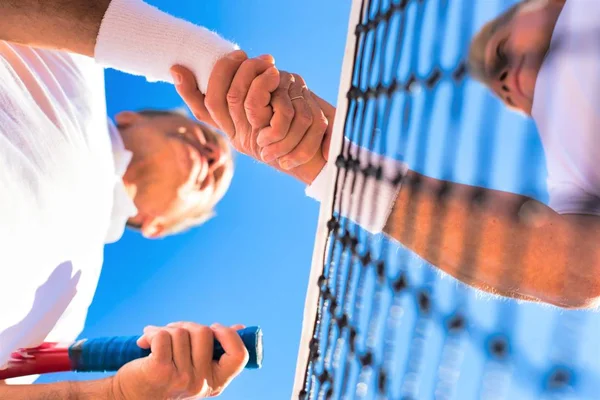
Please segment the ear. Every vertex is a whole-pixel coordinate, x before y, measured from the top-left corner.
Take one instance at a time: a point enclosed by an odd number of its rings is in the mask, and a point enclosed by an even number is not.
[[[144,237],[148,239],[155,239],[161,236],[165,229],[164,225],[158,219],[154,218],[155,219],[146,219],[143,223],[141,227],[141,232]]]
[[[520,11],[525,13],[538,11],[542,9],[547,7],[555,1],[553,0],[531,0],[528,2],[524,3],[521,7]]]
[[[119,113],[115,116],[115,120],[118,126],[123,127],[127,127],[133,125],[143,119],[142,115],[138,113],[130,111],[124,111]]]

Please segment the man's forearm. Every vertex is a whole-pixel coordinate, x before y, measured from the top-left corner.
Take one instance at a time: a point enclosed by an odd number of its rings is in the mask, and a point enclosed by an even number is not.
[[[565,307],[590,307],[598,293],[598,279],[592,279],[600,273],[597,246],[598,230],[597,222],[582,221],[559,215],[545,205],[524,196],[436,180],[410,171],[403,184],[385,230],[391,236],[443,271],[480,290],[524,300],[538,300]]]
[[[4,385],[0,384],[0,399],[21,400],[110,400],[114,399],[112,387],[113,377],[100,380],[69,382],[61,382],[50,384],[28,385]]]
[[[0,40],[36,47],[64,50],[93,57],[96,40],[101,23],[111,0],[0,0]]]
[[[541,203],[524,196],[429,178],[412,171],[408,171],[384,230],[390,236],[448,274],[478,289],[500,295],[528,301],[541,301],[568,308],[596,307],[600,296],[600,250],[596,247],[600,239],[600,218],[592,216],[560,215]],[[317,97],[319,103],[330,123],[334,120],[335,108]],[[301,179],[310,183],[315,177],[307,173],[308,179]]]

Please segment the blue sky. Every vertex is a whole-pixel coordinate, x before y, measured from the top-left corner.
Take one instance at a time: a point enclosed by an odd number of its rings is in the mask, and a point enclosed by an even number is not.
[[[90,310],[83,337],[136,334],[147,324],[159,325],[181,320],[211,323],[262,325],[265,335],[265,364],[262,370],[243,373],[221,398],[255,400],[289,398],[292,386],[307,280],[309,273],[319,205],[304,196],[302,184],[243,156],[238,156],[236,174],[230,191],[217,209],[218,217],[203,226],[184,235],[158,241],[147,241],[134,232],[127,232],[121,241],[106,248],[104,269],[94,302]],[[332,103],[336,102],[351,0],[330,1],[314,0],[290,1],[264,0],[240,1],[154,0],[150,2],[169,12],[213,29],[237,43],[252,56],[268,53],[273,55],[279,68],[301,74],[313,91]],[[495,101],[475,84],[465,86],[463,110],[458,128],[462,132],[455,163],[444,165],[443,134],[447,132],[449,87],[441,88],[428,130],[413,132],[405,155],[407,161],[429,175],[452,178],[463,183],[478,183],[498,189],[518,191],[546,201],[543,154],[533,126],[518,116],[501,111]],[[465,382],[481,379],[481,366],[485,359],[481,344],[493,331],[515,335],[515,348],[522,349],[520,360],[535,371],[543,371],[550,365],[549,358],[581,357],[573,361],[583,369],[598,374],[598,363],[590,354],[598,352],[599,318],[581,313],[563,313],[536,305],[516,306],[513,302],[483,299],[474,293],[457,287],[452,279],[438,281],[440,307],[452,307],[457,291],[467,295],[470,315],[480,334],[467,348],[472,357],[460,378]],[[111,116],[122,110],[146,108],[173,108],[182,105],[175,90],[167,84],[150,84],[141,78],[107,71],[108,109]],[[437,62],[449,67],[464,50],[464,41],[458,33],[460,10],[456,5],[471,1],[452,1],[449,37]],[[478,27],[508,2],[501,0],[478,0],[473,15],[473,27]],[[427,19],[419,65],[425,72],[436,57],[429,46],[436,20]],[[536,372],[518,381],[513,398],[525,398],[538,392],[542,376]],[[585,327],[575,338],[591,351],[576,353],[564,333],[583,320]],[[418,134],[430,137],[425,160],[419,159]],[[415,275],[431,276],[431,270],[413,258]],[[74,377],[68,373],[41,378],[50,381]],[[432,350],[424,364],[434,365],[439,354]],[[470,385],[463,384],[460,398],[468,399]],[[419,398],[428,399],[429,390],[425,381]],[[440,332],[433,329],[431,343],[441,340]],[[498,119],[489,122],[482,115],[497,113]],[[485,161],[490,159],[495,168],[482,171]],[[482,149],[495,149],[492,157],[482,156]],[[74,379],[86,379],[100,375],[84,375]],[[499,136],[484,136],[488,132],[498,132]],[[598,389],[588,382],[588,390]]]

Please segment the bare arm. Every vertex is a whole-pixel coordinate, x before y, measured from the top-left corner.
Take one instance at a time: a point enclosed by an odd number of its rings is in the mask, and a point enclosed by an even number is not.
[[[561,216],[546,206],[532,199],[514,194],[443,181],[424,176],[409,170],[385,228],[386,233],[437,267],[465,283],[484,291],[524,300],[545,302],[567,308],[583,308],[595,306],[600,298],[600,254],[596,248],[600,240],[600,218],[588,216]],[[313,94],[329,124],[322,146],[322,153],[306,164],[285,172],[310,185],[325,167],[332,125],[336,110],[332,105]],[[214,124],[204,104],[204,96],[194,101],[186,100],[200,118]],[[196,85],[191,84],[192,92],[198,93]],[[228,115],[232,110],[225,108],[221,112]],[[231,78],[222,81],[230,82]]]
[[[598,306],[600,297],[600,218],[595,216],[577,215],[560,215],[536,200],[520,195],[439,180],[409,170],[384,230],[391,237],[448,274],[469,285],[486,292],[526,301],[541,301],[565,308],[588,308]],[[318,100],[329,121],[334,121],[335,108],[323,100]]]
[[[8,385],[0,384],[0,399],[23,400],[110,400],[114,399],[112,387],[113,378],[108,378],[100,380],[75,382],[63,382],[50,384],[28,385]]]
[[[107,10],[111,0],[0,0],[0,40],[36,47],[64,50],[93,57],[96,40],[103,17]]]
[[[598,246],[600,242],[600,218],[580,215],[560,215],[541,203],[520,195],[442,181],[410,171],[402,187],[386,227],[387,233],[431,263],[459,280],[484,291],[524,300],[542,301],[565,308],[585,308],[595,306],[600,293],[600,262]]]

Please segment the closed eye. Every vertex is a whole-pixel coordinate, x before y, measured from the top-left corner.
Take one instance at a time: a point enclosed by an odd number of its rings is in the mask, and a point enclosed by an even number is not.
[[[506,38],[498,43],[495,54],[495,59],[493,64],[492,75],[497,76],[508,64],[508,58],[505,49],[508,38]]]

